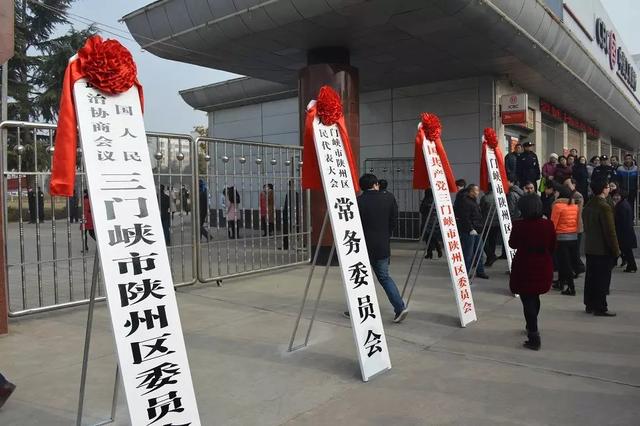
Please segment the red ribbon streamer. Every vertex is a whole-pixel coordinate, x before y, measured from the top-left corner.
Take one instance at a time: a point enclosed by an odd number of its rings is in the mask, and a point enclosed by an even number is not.
[[[88,78],[90,83],[102,91],[108,93],[120,93],[131,88],[123,84],[123,78],[135,70],[135,65],[131,68],[132,60],[125,55],[130,53],[118,42],[114,40],[103,41],[101,37],[96,35],[89,38],[79,52],[78,57],[70,61],[65,71],[61,96],[50,184],[50,193],[55,196],[73,197],[75,182],[77,146],[78,141],[77,120],[73,92],[74,83],[81,78]],[[144,107],[142,87],[134,75],[130,80],[137,86],[141,105]],[[101,75],[123,77],[105,81],[93,81],[89,78],[98,79]],[[106,67],[102,70],[96,69],[96,63],[103,63]],[[91,68],[86,68],[87,62],[91,62]],[[113,69],[114,64],[122,69]]]
[[[433,141],[442,165],[450,192],[456,192],[457,188],[454,175],[441,139],[441,124],[436,114],[422,113],[421,117],[422,121],[418,127],[418,130],[415,138],[414,155],[413,189],[429,189],[430,185],[426,162],[423,151],[423,144],[425,139]]]
[[[480,188],[483,192],[487,192],[489,189],[489,174],[486,159],[486,149],[493,149],[495,154],[502,183],[505,193],[508,193],[510,188],[510,184],[508,180],[502,152],[495,132],[493,128],[485,128],[483,134],[483,140],[480,167]]]
[[[320,90],[317,101],[313,106],[308,109],[306,113],[304,134],[303,139],[303,146],[302,189],[323,190],[319,164],[314,141],[313,122],[317,115],[323,124],[328,125],[336,124],[343,142],[344,150],[351,173],[353,185],[356,192],[360,191],[358,168],[354,159],[346,126],[340,103],[340,112],[336,114],[337,105],[335,105],[336,101],[339,103],[339,96],[330,86],[323,86]],[[328,110],[331,111],[331,116],[323,116],[323,112]]]

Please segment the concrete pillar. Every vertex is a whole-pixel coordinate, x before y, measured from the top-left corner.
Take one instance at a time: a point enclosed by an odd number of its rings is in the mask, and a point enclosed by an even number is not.
[[[557,128],[560,133],[561,142],[561,146],[562,152],[557,153],[560,155],[564,155],[564,152],[566,148],[568,150],[569,143],[568,145],[568,124],[565,122],[561,122],[557,127]]]
[[[329,85],[336,90],[342,99],[345,120],[356,164],[360,164],[359,113],[359,78],[357,69],[349,65],[349,52],[346,48],[338,47],[323,47],[310,50],[307,57],[308,61],[308,66],[302,69],[299,74],[300,144],[303,145],[304,125],[306,107],[311,100],[316,98],[319,90],[323,85]],[[323,240],[319,242],[319,235],[326,209],[326,202],[322,191],[311,191],[311,204],[312,250],[320,245],[320,250],[318,263],[326,263],[333,240],[330,232],[326,232]],[[335,256],[333,262],[337,263]]]
[[[587,155],[588,149],[587,135],[586,132],[581,132],[581,149],[579,153],[579,155],[583,155],[587,157],[587,161],[589,161],[589,159]]]

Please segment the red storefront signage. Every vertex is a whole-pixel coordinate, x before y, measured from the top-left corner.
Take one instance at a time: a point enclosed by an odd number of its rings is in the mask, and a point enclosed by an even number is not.
[[[599,138],[599,129],[593,127],[583,121],[578,119],[557,107],[546,101],[540,99],[540,111],[544,114],[546,114],[558,120],[563,121],[573,128],[584,131],[591,138]]]

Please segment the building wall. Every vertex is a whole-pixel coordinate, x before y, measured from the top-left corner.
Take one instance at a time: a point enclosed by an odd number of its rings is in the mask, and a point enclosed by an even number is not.
[[[420,112],[433,112],[440,117],[443,127],[443,140],[456,177],[464,178],[468,181],[477,181],[479,172],[480,138],[483,129],[493,125],[494,107],[494,90],[492,77],[473,78],[423,84],[414,86],[364,93],[360,94],[360,139],[361,143],[360,160],[361,168],[368,158],[413,157],[414,139]],[[217,111],[209,113],[210,136],[284,144],[299,144],[297,97],[281,100]]]

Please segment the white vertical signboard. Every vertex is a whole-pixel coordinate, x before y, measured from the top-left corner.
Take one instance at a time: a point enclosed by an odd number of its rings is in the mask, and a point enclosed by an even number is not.
[[[374,275],[370,263],[350,169],[337,125],[325,126],[316,118],[313,124],[315,146],[337,253],[340,265],[362,376],[364,381],[368,381],[371,377],[391,368],[389,355],[375,288]]]
[[[452,202],[444,170],[434,142],[424,138],[422,147],[433,195],[447,260],[461,325],[464,327],[477,319],[467,270],[465,264]]]
[[[494,213],[498,216],[503,242],[507,256],[508,267],[510,272],[515,250],[509,246],[509,240],[512,228],[512,224],[506,195],[502,181],[494,150],[487,146],[486,148],[486,159],[488,172],[491,185],[493,189],[496,212]]]
[[[122,377],[132,425],[184,425],[199,426],[200,422],[181,326],[167,251],[164,239],[156,190],[152,172],[138,91],[135,86],[120,95],[106,95],[87,85],[86,80],[82,79],[74,84],[74,95],[98,249]]]

